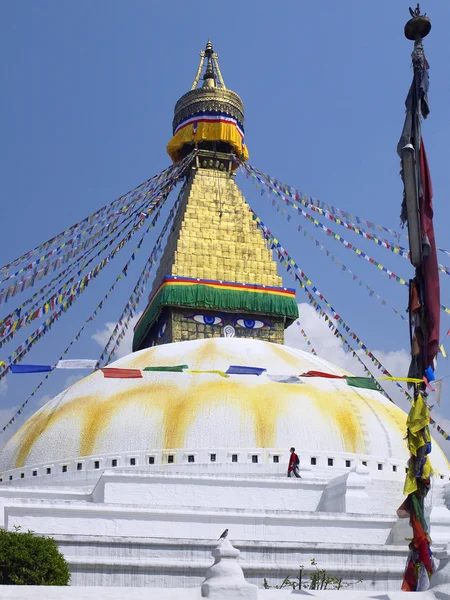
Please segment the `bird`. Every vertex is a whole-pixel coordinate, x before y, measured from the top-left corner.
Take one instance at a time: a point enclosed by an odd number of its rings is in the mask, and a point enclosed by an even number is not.
[[[225,529],[221,535],[218,539],[220,540],[221,539],[225,539],[228,535],[228,529]]]

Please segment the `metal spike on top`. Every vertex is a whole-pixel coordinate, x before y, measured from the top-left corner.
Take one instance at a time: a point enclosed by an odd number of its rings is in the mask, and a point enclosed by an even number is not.
[[[218,62],[218,55],[214,51],[212,43],[209,39],[204,51],[200,51],[200,62],[191,89],[192,90],[196,89],[204,66],[205,58],[207,59],[207,64],[205,72],[203,76],[203,83],[202,87],[207,87],[212,88],[219,87],[218,82],[222,89],[226,89],[221,73]]]

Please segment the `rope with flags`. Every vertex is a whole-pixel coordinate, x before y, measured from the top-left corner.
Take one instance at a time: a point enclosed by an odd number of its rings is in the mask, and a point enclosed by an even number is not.
[[[135,260],[136,254],[140,249],[145,237],[146,233],[155,226],[158,219],[159,212],[154,218],[148,228],[142,236],[136,248],[115,280],[89,317],[84,322],[76,335],[62,353],[57,362],[57,366],[62,361],[69,351],[74,343],[80,338],[82,333],[88,324],[93,321],[103,306],[105,302],[115,290],[117,283],[123,279],[132,260]],[[0,434],[8,429],[22,413],[25,407],[41,388],[49,377],[50,373],[49,371],[44,378],[33,391],[23,404],[19,408],[15,413],[3,427],[0,431]],[[163,235],[161,233],[151,255],[154,256],[161,242]],[[163,229],[166,231],[169,223],[173,217],[174,213],[174,208],[172,208],[168,219]],[[56,365],[51,371],[57,367]]]
[[[350,337],[353,338],[375,365],[386,375],[392,377],[390,373],[352,330],[318,289],[313,285],[311,281],[292,258],[287,251],[273,235],[253,210],[252,216],[257,226],[262,232],[264,237],[269,244],[269,247],[277,252],[288,273],[293,268],[293,276],[307,295],[312,304],[316,303],[315,307],[320,305],[306,285],[310,285],[312,291],[321,301],[325,303],[333,315],[335,320],[342,326]],[[352,354],[363,366],[366,372],[375,379],[353,348],[346,342]],[[377,383],[381,392],[392,401],[386,391]],[[397,381],[396,384],[409,399],[409,395]],[[336,325],[334,325],[338,332],[340,333]],[[321,309],[323,311],[322,316],[326,313]],[[340,334],[344,339],[344,335]]]
[[[277,191],[276,195],[296,212],[305,218],[317,228],[343,245],[344,247],[353,252],[359,257],[364,259],[369,263],[377,267],[379,271],[388,276],[392,280],[404,286],[409,287],[408,281],[405,279],[397,275],[368,254],[361,250],[331,229],[327,227],[301,208]],[[445,313],[450,315],[450,308],[440,304],[440,309]]]
[[[120,239],[119,243],[114,248],[101,262],[91,269],[83,278],[76,280],[87,267],[92,262],[97,258],[117,240],[124,232],[127,229],[128,225],[117,233],[117,235],[112,238],[69,280],[47,301],[40,306],[33,312],[27,312],[8,325],[3,326],[0,330],[0,337],[4,337],[5,341],[0,341],[0,348],[3,343],[11,341],[17,332],[32,321],[41,317],[49,313],[58,306],[65,306],[69,300],[71,306],[73,299],[83,292],[91,280],[99,274],[139,229],[143,226],[144,221],[139,218],[127,234]],[[152,209],[159,211],[165,200],[167,193],[157,198]],[[20,350],[12,354],[8,359],[11,362],[20,351]],[[0,379],[4,375],[1,372]],[[59,315],[61,311],[54,314]]]
[[[178,207],[183,193],[186,187],[186,181],[181,189],[165,223],[158,237],[157,241],[144,266],[136,284],[119,318],[115,327],[102,352],[98,361],[99,365],[103,362],[106,355],[109,351],[109,354],[105,364],[109,364],[112,360],[124,337],[127,329],[146,287],[146,284],[152,272],[153,267],[156,263],[157,254],[162,251],[162,243],[168,229],[175,216]],[[111,350],[110,349],[115,339],[118,339]]]
[[[247,171],[263,185],[275,188],[274,193],[280,192],[284,195],[293,198],[311,210],[320,214],[327,213],[332,216],[332,220],[339,219],[350,230],[355,224],[359,227],[362,223],[370,229],[388,233],[394,237],[398,243],[402,237],[408,240],[408,235],[378,224],[319,200],[307,194],[301,192],[297,189],[279,181],[274,177],[259,170],[248,163],[239,162],[241,166],[245,166]],[[450,256],[450,251],[443,248],[436,248],[441,252]],[[392,245],[390,241],[384,238],[380,238],[381,241],[390,246]],[[400,246],[397,246],[407,253],[407,249]]]
[[[381,300],[381,305],[385,306],[389,306],[389,302],[384,299],[370,286],[365,282],[338,258],[333,255],[330,251],[313,236],[308,234],[307,230],[305,229],[299,224],[297,230],[300,232],[303,228],[304,237],[307,237],[309,241],[313,242],[317,248],[324,252],[337,267],[341,267],[342,272],[346,272],[351,276],[353,281],[359,281],[359,286],[363,286],[367,289],[369,296],[375,298],[376,301]],[[396,315],[400,317],[403,321],[407,320],[401,311],[391,306],[391,308]],[[286,217],[287,221],[291,222],[291,216],[287,214],[283,208],[281,211],[282,216]],[[277,205],[277,211],[279,211],[280,207],[276,200],[272,198],[272,205]]]
[[[64,276],[69,274],[76,270],[77,266],[82,264],[77,273],[81,274],[92,261],[86,259],[97,247],[118,231],[114,239],[117,239],[120,235],[126,231],[130,224],[134,225],[133,221],[138,223],[143,214],[147,217],[152,213],[160,194],[166,190],[168,185],[172,185],[172,179],[166,178],[164,182],[155,189],[152,196],[148,199],[149,191],[144,196],[144,200],[136,208],[136,212],[132,212],[128,211],[128,215],[121,223],[117,225],[98,241],[75,261],[39,290],[35,294],[20,305],[12,312],[0,321],[0,338],[7,334],[2,326],[14,327],[13,321],[7,322],[14,318],[22,322],[23,318],[22,310],[31,302],[39,298],[27,312],[34,314],[42,302],[49,302],[51,298],[50,294],[56,290],[59,282]],[[72,280],[68,280],[57,292],[58,296],[65,290]],[[100,256],[102,252],[106,250],[109,244],[104,244],[97,253],[94,258]],[[139,211],[143,211],[141,215],[135,215]],[[25,327],[29,322],[27,320]]]
[[[32,335],[11,354],[8,357],[8,361],[0,375],[0,379],[4,378],[10,370],[11,365],[21,361],[35,343],[41,339],[51,328],[54,322],[65,312],[69,309],[80,295],[84,292],[91,280],[95,278],[116,255],[139,229],[143,226],[145,220],[140,218],[137,223],[119,242],[107,256],[81,279],[76,282],[67,290],[62,295],[61,300],[57,303],[59,307]],[[168,187],[167,191],[158,200],[155,204],[155,207],[158,211],[155,218],[158,217],[159,211],[172,187]],[[178,168],[170,181],[170,186],[174,184],[184,172],[182,169]],[[6,339],[9,341],[19,327],[20,319],[15,321],[16,325],[13,331],[9,331]],[[42,310],[43,314],[47,314],[51,309],[51,304],[48,309]],[[151,223],[143,235],[145,235],[153,226]],[[111,246],[114,240],[113,240],[106,245]],[[183,162],[185,167],[188,163]]]
[[[33,271],[26,278],[23,274],[21,280],[13,285],[9,285],[0,291],[0,303],[7,302],[9,298],[14,296],[33,286],[44,277],[53,269],[53,272],[61,267],[66,262],[74,257],[73,252],[74,250],[67,241],[61,247],[69,248],[64,256],[59,256],[53,262],[49,260],[45,262],[46,257],[54,251],[42,256],[35,261],[6,277],[3,281],[7,281],[31,270]],[[175,179],[182,168],[178,165],[167,170],[164,178],[158,178],[157,183],[149,189],[144,188],[145,192],[140,193],[125,206],[121,210],[123,216],[130,212],[136,203],[144,204],[149,195],[155,196],[165,188],[175,176]],[[77,250],[86,247],[87,240],[77,247]],[[88,239],[91,241],[97,239],[97,234]],[[109,233],[108,227],[105,234]],[[80,237],[86,232],[81,232]],[[142,186],[135,189],[139,190]],[[94,223],[93,227],[97,225]]]
[[[53,246],[68,236],[77,234],[75,239],[77,240],[85,236],[91,230],[90,226],[78,233],[79,230],[88,225],[94,220],[96,220],[96,227],[112,218],[112,216],[119,212],[125,207],[133,204],[147,189],[150,190],[159,183],[165,176],[183,167],[193,157],[189,156],[178,164],[170,166],[120,197],[91,214],[50,239],[46,241],[7,264],[0,267],[0,272],[3,272],[7,278],[10,267],[18,266],[22,262],[27,261],[31,258]],[[73,244],[74,240],[68,240],[47,254],[49,256]],[[25,268],[24,270],[29,270],[35,265],[45,260],[45,255]]]

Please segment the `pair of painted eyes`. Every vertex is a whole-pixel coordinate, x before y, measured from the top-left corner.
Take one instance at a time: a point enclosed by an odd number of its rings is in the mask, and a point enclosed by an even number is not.
[[[234,322],[235,325],[249,329],[257,329],[270,326],[270,324],[264,322],[259,320],[247,319],[236,319]],[[212,326],[213,325],[223,325],[224,323],[223,318],[215,316],[197,314],[190,317],[197,322],[200,323]]]

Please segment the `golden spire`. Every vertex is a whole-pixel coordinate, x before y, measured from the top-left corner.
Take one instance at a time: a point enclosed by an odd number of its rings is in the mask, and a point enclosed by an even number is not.
[[[233,91],[226,88],[218,63],[218,56],[209,39],[205,48],[200,53],[200,62],[191,89],[180,98],[175,106],[173,124],[173,138],[168,142],[167,150],[173,161],[178,162],[195,147],[213,149],[238,156],[244,161],[248,159],[248,152],[244,139],[244,107],[241,98]],[[200,77],[204,82],[199,86]]]
[[[218,61],[218,54],[214,52],[212,43],[209,39],[204,50],[200,51],[200,61],[195,78],[191,87],[191,91],[197,88],[204,65],[205,57],[207,60],[207,64],[205,72],[203,76],[203,88],[219,88],[226,90],[226,86],[222,77]]]

